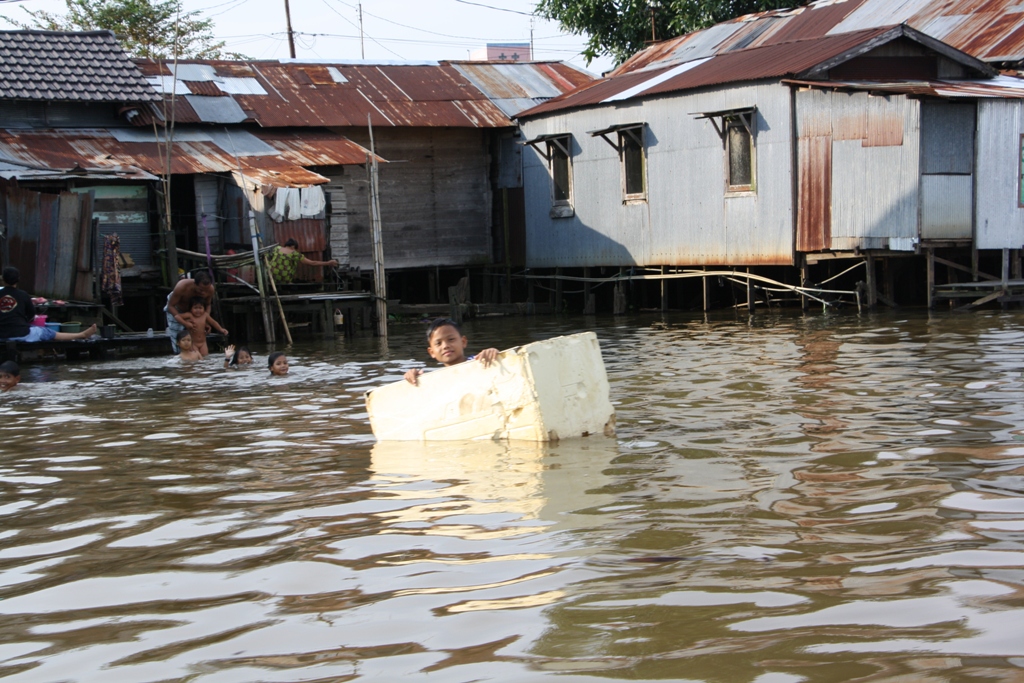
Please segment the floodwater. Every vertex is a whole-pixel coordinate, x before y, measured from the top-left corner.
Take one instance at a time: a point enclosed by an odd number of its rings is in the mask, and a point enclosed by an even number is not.
[[[1024,312],[779,315],[479,320],[467,326],[472,348],[506,346],[591,328],[600,336],[618,415],[618,436],[545,444],[374,444],[361,397],[366,389],[394,380],[425,356],[419,325],[396,326],[386,348],[374,339],[299,344],[291,351],[292,375],[270,379],[261,348],[253,370],[224,371],[215,360],[187,369],[161,358],[39,365],[23,370],[23,384],[0,399],[0,676],[13,682],[239,682],[425,680],[437,682],[651,680],[770,683],[809,681],[1022,681],[1024,673]]]

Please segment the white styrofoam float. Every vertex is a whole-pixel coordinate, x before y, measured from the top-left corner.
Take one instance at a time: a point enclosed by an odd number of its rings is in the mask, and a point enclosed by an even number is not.
[[[421,375],[417,386],[402,380],[373,390],[365,395],[372,431],[379,441],[511,440],[550,441],[593,434],[614,435],[615,414],[609,398],[609,386],[596,335],[592,331],[541,341],[502,351],[488,368],[478,361],[470,361]]]

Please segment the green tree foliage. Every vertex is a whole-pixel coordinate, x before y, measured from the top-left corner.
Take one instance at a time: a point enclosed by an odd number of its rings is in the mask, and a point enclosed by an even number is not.
[[[26,10],[33,20],[27,23],[11,21],[21,28],[68,31],[110,30],[116,35],[126,51],[133,57],[157,59],[171,59],[174,55],[177,42],[177,56],[185,58],[213,59],[225,56],[223,50],[224,42],[215,40],[212,20],[201,18],[200,11],[182,12],[180,0],[65,0],[68,12],[62,15],[41,10]]]
[[[590,36],[583,54],[589,62],[600,55],[610,55],[620,64],[652,41],[652,17],[654,35],[658,41],[685,34],[736,17],[760,11],[804,5],[809,0],[538,0],[537,13],[560,24],[563,29],[571,33]]]

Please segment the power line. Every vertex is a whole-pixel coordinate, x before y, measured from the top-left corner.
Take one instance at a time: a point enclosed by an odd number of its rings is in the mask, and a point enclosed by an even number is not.
[[[454,1],[463,4],[476,6],[493,10],[500,11],[533,17],[537,15],[530,13],[493,6],[467,0],[456,0]]]

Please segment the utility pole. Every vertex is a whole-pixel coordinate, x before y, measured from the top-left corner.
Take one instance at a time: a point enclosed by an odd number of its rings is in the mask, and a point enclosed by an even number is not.
[[[534,27],[535,17],[531,15],[530,20],[530,61],[536,60],[534,49]]]
[[[284,0],[286,16],[286,22],[287,32],[290,54],[291,58],[296,58],[296,52],[295,47],[294,34],[291,21],[290,12],[289,0]]]
[[[364,42],[363,19],[362,6],[361,1],[358,6],[359,31],[360,35],[361,59],[365,60],[365,47]]]

